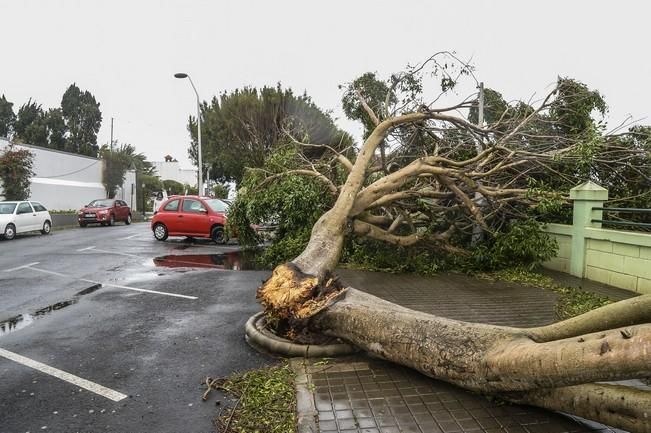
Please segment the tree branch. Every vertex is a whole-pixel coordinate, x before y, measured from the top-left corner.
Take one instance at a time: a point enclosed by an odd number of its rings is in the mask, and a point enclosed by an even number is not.
[[[351,171],[353,166],[352,162],[348,158],[338,151],[329,145],[323,144],[317,144],[305,143],[296,139],[289,131],[285,130],[284,129],[284,133],[295,143],[304,147],[326,148],[335,154],[336,159],[349,171]]]
[[[380,121],[378,117],[373,110],[368,104],[366,100],[362,95],[359,89],[355,88],[355,93],[359,100],[363,108],[369,116],[372,121],[376,126],[380,124]]]
[[[315,170],[296,169],[294,170],[289,170],[282,173],[275,174],[267,177],[258,185],[257,184],[257,189],[259,189],[276,179],[286,176],[291,175],[299,175],[315,177],[324,183],[328,188],[332,194],[337,195],[339,191],[336,185],[329,179],[324,175]],[[260,171],[260,169],[254,169]]]
[[[572,318],[545,326],[527,329],[527,334],[536,341],[545,342],[575,337],[585,334],[646,323],[651,323],[651,295],[642,295],[598,308]]]

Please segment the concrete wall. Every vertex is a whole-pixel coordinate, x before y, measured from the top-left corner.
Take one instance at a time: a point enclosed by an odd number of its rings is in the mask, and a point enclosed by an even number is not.
[[[170,162],[160,161],[154,161],[152,164],[161,180],[173,180],[185,184],[196,187],[198,179],[197,178],[198,174],[196,169],[191,169],[181,168],[180,163],[177,161]]]
[[[586,267],[585,274],[586,278],[641,293],[651,293],[651,235],[642,233],[626,233],[614,230],[596,229],[590,229],[586,250]]]
[[[103,161],[98,158],[89,157],[30,145],[21,144],[14,147],[18,148],[27,149],[34,154],[34,163],[33,170],[35,174],[31,181],[30,192],[31,190],[30,200],[39,201],[52,210],[77,210],[95,199],[106,198],[106,193],[103,183]],[[125,201],[136,211],[138,200],[136,196],[136,170],[127,170],[124,183],[116,197]],[[9,144],[8,140],[0,138],[0,151],[4,150]],[[4,199],[0,184],[0,200]],[[133,198],[131,193],[133,184]]]
[[[137,194],[136,170],[128,170],[125,175],[125,179],[123,184],[121,188],[117,191],[115,198],[123,200],[130,206],[133,212],[139,211],[138,203]]]
[[[557,224],[548,224],[545,231],[553,238],[555,239],[558,245],[557,256],[542,264],[547,268],[567,273],[571,272],[570,271],[572,230],[572,226],[569,226]]]
[[[78,209],[94,199],[107,197],[102,182],[102,161],[97,158],[88,157],[34,146],[20,144],[15,147],[30,150],[34,155],[34,167],[35,177],[32,178],[30,199],[41,202],[49,209],[57,210]],[[9,144],[8,140],[0,139],[0,151],[5,149]]]
[[[593,209],[603,207],[603,200],[607,200],[607,192],[605,195],[593,185],[585,184],[574,189],[574,212],[573,225],[549,224],[543,229],[557,240],[559,246],[556,257],[544,263],[545,267],[621,288],[641,293],[651,294],[651,234],[619,230],[603,229],[600,223],[592,221],[602,219],[602,213]]]

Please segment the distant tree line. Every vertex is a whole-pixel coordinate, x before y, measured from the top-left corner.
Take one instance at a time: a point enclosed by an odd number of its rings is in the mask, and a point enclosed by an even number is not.
[[[97,135],[101,126],[102,116],[100,109],[100,104],[88,90],[83,91],[73,82],[63,94],[60,107],[46,109],[34,100],[30,99],[14,112],[14,103],[7,100],[4,94],[0,97],[0,137],[7,137],[15,143],[23,143],[95,157],[98,156],[100,149],[97,143]]]

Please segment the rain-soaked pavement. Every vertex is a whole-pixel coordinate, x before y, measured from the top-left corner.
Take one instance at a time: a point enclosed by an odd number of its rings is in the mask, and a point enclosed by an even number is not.
[[[311,397],[307,399],[307,410],[302,414],[305,419],[315,418],[317,422],[313,429],[322,433],[537,433],[626,433],[600,424],[527,406],[505,404],[425,376],[407,368],[359,354],[354,356],[329,360],[326,364],[320,360],[310,360],[305,363],[292,362],[294,369],[308,378],[303,385]],[[528,287],[513,283],[482,280],[458,274],[440,274],[434,277],[426,277],[410,274],[391,274],[340,269],[338,273],[343,283],[412,309],[464,321],[519,327],[541,326],[555,321],[554,307],[557,297],[553,291]],[[562,277],[565,284],[576,285],[615,299],[623,299],[637,295],[631,292],[583,280],[573,281],[550,271],[552,278]],[[631,381],[630,385],[647,388],[640,381]]]
[[[244,322],[260,308],[255,301],[255,290],[268,271],[236,271],[249,268],[248,258],[237,254],[238,245],[217,246],[207,241],[189,241],[182,238],[159,242],[153,239],[148,223],[128,226],[95,227],[54,232],[49,236],[23,236],[11,241],[0,241],[0,433],[48,432],[214,432],[211,421],[218,412],[215,402],[203,403],[201,381],[207,376],[213,377],[268,364],[274,359],[254,351],[243,341]]]
[[[162,243],[153,240],[148,224],[67,230],[47,236],[24,236],[9,242],[0,240],[0,433],[51,432],[104,432],[123,433],[168,432],[201,433],[214,431],[211,421],[220,409],[213,402],[203,403],[201,380],[268,364],[274,359],[253,350],[243,341],[244,322],[260,308],[255,301],[255,289],[270,272],[253,270],[251,258],[238,252],[237,245],[217,246],[209,242],[174,239]],[[312,388],[322,432],[523,432],[536,433],[597,430],[601,428],[535,409],[504,406],[403,368],[361,356],[314,367]],[[518,326],[528,326],[552,322],[555,293],[515,285],[480,281],[457,275],[442,275],[434,279],[408,275],[394,275],[340,270],[342,281],[408,307],[463,320]]]

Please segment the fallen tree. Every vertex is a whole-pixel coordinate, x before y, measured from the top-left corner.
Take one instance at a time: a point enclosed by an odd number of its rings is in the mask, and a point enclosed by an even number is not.
[[[451,108],[435,109],[412,98],[411,105],[392,95],[385,98],[398,107],[390,111],[387,105],[372,107],[361,89],[353,89],[361,105],[374,126],[353,161],[331,148],[332,160],[348,173],[344,184],[338,186],[312,163],[302,173],[322,179],[337,196],[334,205],[314,223],[309,242],[303,252],[290,262],[278,266],[257,293],[270,322],[279,323],[290,337],[305,329],[342,338],[375,355],[415,369],[424,374],[478,392],[496,394],[507,400],[567,412],[634,432],[651,432],[651,393],[626,386],[595,383],[651,376],[651,295],[647,295],[616,303],[565,321],[538,328],[524,329],[462,322],[410,310],[349,287],[342,286],[334,275],[347,236],[367,237],[403,246],[423,243],[464,255],[465,249],[454,242],[455,236],[471,233],[476,225],[488,233],[526,207],[531,208],[554,192],[529,188],[527,184],[538,173],[551,170],[561,178],[580,176],[581,161],[589,161],[588,177],[593,178],[600,172],[594,167],[607,167],[611,171],[630,167],[647,158],[644,148],[627,147],[607,136],[588,135],[571,130],[561,112],[568,98],[560,84],[535,108],[522,104],[506,110],[491,124],[478,126],[457,115],[460,110],[472,109],[474,101],[466,101]],[[402,76],[395,76],[389,90],[393,92],[423,69],[422,65]],[[405,159],[403,149],[410,148],[413,157]],[[647,168],[639,166],[636,173],[649,173]],[[559,164],[573,160],[572,169]],[[300,146],[318,146],[297,140]],[[434,57],[427,62],[439,64]]]

